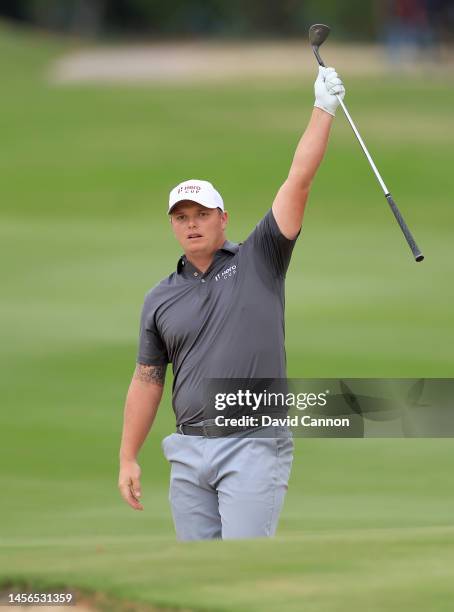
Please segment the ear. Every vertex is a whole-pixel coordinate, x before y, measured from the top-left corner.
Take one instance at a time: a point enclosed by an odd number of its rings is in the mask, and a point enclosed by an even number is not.
[[[227,211],[221,211],[221,226],[224,231],[227,226],[229,216]]]
[[[171,228],[172,232],[177,239],[178,240],[177,234],[174,223],[173,222],[173,216],[171,215],[169,215],[169,221]]]

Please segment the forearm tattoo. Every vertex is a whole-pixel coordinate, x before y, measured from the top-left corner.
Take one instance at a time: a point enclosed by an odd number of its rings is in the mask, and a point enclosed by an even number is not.
[[[162,386],[164,385],[166,370],[166,365],[162,365],[156,366],[137,363],[136,368],[134,374],[134,378],[147,383],[153,383]]]

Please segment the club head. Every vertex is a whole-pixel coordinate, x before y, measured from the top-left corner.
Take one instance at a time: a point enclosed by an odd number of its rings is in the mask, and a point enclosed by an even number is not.
[[[329,35],[330,31],[330,27],[326,25],[322,24],[315,24],[310,27],[309,32],[309,36],[310,44],[316,47],[320,47]]]

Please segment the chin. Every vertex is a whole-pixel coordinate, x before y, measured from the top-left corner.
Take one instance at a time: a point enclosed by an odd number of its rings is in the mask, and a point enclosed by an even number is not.
[[[186,251],[190,253],[202,253],[207,251],[208,250],[208,246],[206,242],[207,241],[199,241],[195,242],[189,241],[186,244]]]

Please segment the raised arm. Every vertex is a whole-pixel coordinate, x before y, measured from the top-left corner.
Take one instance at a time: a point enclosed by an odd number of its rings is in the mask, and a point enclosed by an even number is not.
[[[129,387],[125,404],[123,430],[119,456],[120,462],[120,470],[118,486],[123,499],[133,508],[137,510],[144,510],[139,499],[141,495],[140,478],[140,467],[137,461],[137,456],[142,445],[146,438],[155,418],[162,397],[165,378],[166,366],[162,365],[154,366],[137,363],[136,368]]]
[[[335,112],[339,102],[335,94],[339,94],[342,99],[346,93],[341,81],[334,69],[320,67],[314,89],[316,98],[313,111],[308,125],[297,146],[288,176],[276,195],[272,208],[274,216],[281,232],[289,239],[295,239],[301,227],[306,202],[311,186],[312,181],[323,158],[328,142],[329,135]]]

